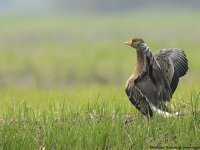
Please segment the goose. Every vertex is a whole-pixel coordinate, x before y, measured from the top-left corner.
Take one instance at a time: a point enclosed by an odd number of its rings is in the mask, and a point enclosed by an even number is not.
[[[162,49],[158,51],[153,55],[151,51],[142,38],[134,38],[133,40],[123,43],[130,46],[136,49],[137,59],[136,65],[133,73],[126,83],[125,87],[125,91],[131,103],[144,115],[148,118],[152,118],[155,112],[159,114],[163,115],[163,117],[168,117],[180,114],[178,112],[174,113],[171,113],[168,108],[164,103],[171,100],[172,96],[176,89],[179,81],[179,78],[183,76],[187,73],[188,69],[188,61],[185,54],[183,50],[176,48]]]

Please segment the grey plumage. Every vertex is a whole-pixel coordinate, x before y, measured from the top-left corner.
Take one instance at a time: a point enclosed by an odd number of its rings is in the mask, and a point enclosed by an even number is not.
[[[129,99],[134,106],[145,115],[152,117],[153,115],[152,109],[157,108],[165,112],[169,111],[167,107],[164,102],[169,101],[177,87],[179,80],[179,78],[185,75],[188,69],[188,61],[185,54],[183,50],[175,48],[163,49],[156,52],[155,57],[151,52],[148,46],[144,42],[141,38],[136,38],[131,41],[124,43],[131,46],[136,49],[137,55],[137,63],[133,74],[126,83],[125,91]]]

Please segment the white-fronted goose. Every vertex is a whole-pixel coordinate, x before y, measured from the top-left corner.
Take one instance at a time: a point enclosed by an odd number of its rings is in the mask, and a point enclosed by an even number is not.
[[[133,73],[131,77],[127,80],[125,90],[128,97],[132,104],[143,114],[148,117],[148,116],[153,117],[153,111],[157,111],[157,112],[162,114],[167,117],[168,116],[172,116],[164,102],[169,101],[172,97],[172,95],[176,89],[179,81],[179,78],[185,75],[188,69],[188,61],[185,54],[183,50],[175,48],[163,49],[156,52],[155,56],[153,56],[149,48],[141,38],[135,38],[132,40],[124,43],[136,49],[137,57],[137,61],[136,66]]]

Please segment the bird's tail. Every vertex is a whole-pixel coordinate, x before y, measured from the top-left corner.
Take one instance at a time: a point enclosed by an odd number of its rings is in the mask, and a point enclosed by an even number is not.
[[[166,118],[177,116],[182,115],[184,115],[178,112],[172,113],[168,112],[168,110],[164,109],[166,110],[160,110],[162,109],[158,108],[152,104],[150,104],[150,106],[153,112],[157,113],[157,114],[161,115]],[[165,105],[164,106],[167,108]]]

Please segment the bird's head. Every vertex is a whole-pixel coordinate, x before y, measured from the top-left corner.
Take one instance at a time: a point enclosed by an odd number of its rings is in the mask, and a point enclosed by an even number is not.
[[[143,39],[137,38],[132,39],[131,41],[125,42],[123,43],[129,45],[134,48],[137,49],[138,45],[142,43],[144,43]]]

